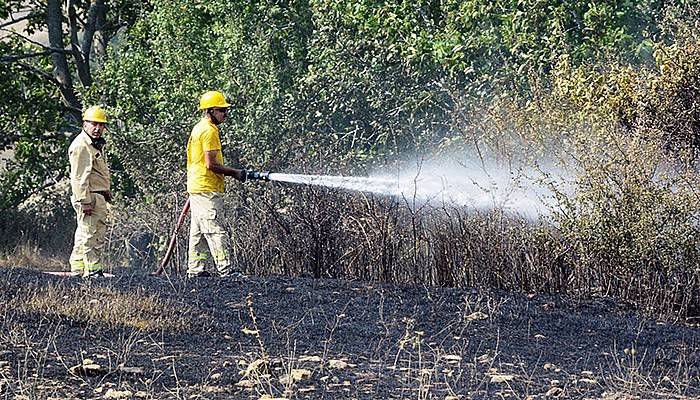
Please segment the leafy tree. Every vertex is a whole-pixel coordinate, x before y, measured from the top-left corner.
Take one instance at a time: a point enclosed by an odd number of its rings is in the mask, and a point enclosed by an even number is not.
[[[307,5],[302,2],[284,6],[271,2],[252,3],[245,1],[216,1],[197,3],[181,0],[169,0],[158,3],[149,15],[134,26],[125,38],[124,46],[116,50],[99,77],[99,94],[112,103],[123,125],[112,137],[119,143],[118,157],[124,162],[124,179],[137,182],[136,188],[144,194],[157,193],[182,181],[184,166],[184,148],[191,128],[198,118],[198,98],[205,90],[222,90],[235,104],[223,135],[227,163],[257,167],[274,164],[284,150],[277,147],[286,138],[284,124],[287,103],[292,84],[305,69],[305,41],[310,30]],[[143,160],[158,160],[145,167]]]
[[[0,210],[17,205],[34,192],[59,181],[66,173],[65,153],[72,134],[80,129],[81,112],[86,101],[82,93],[93,84],[93,74],[103,63],[110,41],[114,39],[119,29],[132,23],[148,3],[139,1],[113,1],[105,0],[83,1],[70,0],[66,4],[57,0],[49,0],[45,2],[12,0],[0,2],[0,16],[4,20],[0,25],[0,51],[0,91],[4,100],[0,105],[0,149],[12,151],[13,156],[0,176]]]
[[[165,0],[151,7],[142,0],[97,0],[93,2],[70,1],[64,8],[55,0],[46,3],[4,2],[5,29],[21,20],[28,22],[28,33],[44,31],[49,33],[49,44],[33,43],[23,34],[9,34],[2,39],[4,54],[0,68],[8,79],[1,84],[10,101],[4,104],[0,124],[7,131],[25,132],[25,147],[0,182],[6,189],[1,206],[14,205],[50,177],[50,171],[65,171],[62,155],[67,144],[66,133],[75,131],[83,101],[107,103],[119,123],[110,127],[115,147],[116,183],[129,192],[155,192],[178,181],[183,162],[183,147],[195,116],[197,97],[205,90],[219,88],[238,103],[226,130],[230,162],[271,168],[308,165],[309,158],[323,163],[325,169],[336,169],[350,165],[363,167],[384,157],[431,148],[450,130],[447,115],[465,104],[453,104],[455,92],[468,99],[487,97],[496,86],[526,90],[531,76],[543,77],[563,55],[576,64],[614,52],[626,60],[644,59],[648,54],[649,40],[658,37],[657,21],[667,3],[656,0],[606,2],[518,0],[406,1],[326,0],[270,1],[215,0],[204,2]],[[7,135],[2,140],[3,148],[17,147],[18,142]],[[38,132],[52,132],[51,136],[39,147]],[[38,112],[43,119],[28,118]]]
[[[576,63],[615,51],[630,60],[644,56],[645,39],[656,35],[656,22],[663,3],[658,1],[596,3],[587,1],[479,0],[438,2],[426,0],[412,2],[343,0],[262,1],[214,0],[203,3],[169,0],[160,2],[124,36],[123,46],[111,58],[100,75],[96,93],[114,104],[124,126],[116,134],[127,179],[134,180],[141,191],[156,192],[180,179],[171,172],[182,169],[184,142],[195,119],[197,96],[207,89],[221,89],[238,104],[225,130],[230,162],[270,168],[310,168],[309,160],[323,161],[323,168],[364,167],[380,159],[432,148],[449,130],[448,113],[464,104],[453,104],[454,93],[474,98],[487,96],[495,86],[526,88],[530,73],[543,77],[563,54]],[[160,160],[159,164],[144,171],[143,160]]]

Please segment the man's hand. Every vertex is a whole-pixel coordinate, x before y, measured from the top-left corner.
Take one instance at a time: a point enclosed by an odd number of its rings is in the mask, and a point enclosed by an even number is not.
[[[104,192],[105,201],[109,203],[113,200],[113,195],[111,191],[109,190],[108,190]]]
[[[81,204],[81,208],[83,213],[88,216],[91,216],[93,211],[93,208],[91,204]]]
[[[266,171],[262,171],[248,170],[246,173],[247,179],[253,180],[270,181],[270,173]]]
[[[233,177],[241,182],[246,182],[246,181],[248,177],[247,172],[245,169],[240,169],[242,170],[235,170],[235,173],[231,175],[233,176]]]

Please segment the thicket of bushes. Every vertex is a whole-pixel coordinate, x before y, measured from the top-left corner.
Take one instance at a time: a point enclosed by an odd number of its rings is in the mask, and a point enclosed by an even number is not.
[[[700,58],[691,45],[660,50],[658,72],[629,69],[594,72],[583,66],[573,72],[566,63],[559,64],[551,91],[526,100],[503,95],[472,114],[457,108],[439,122],[451,127],[450,150],[460,146],[466,153],[474,142],[496,157],[516,159],[542,169],[541,184],[552,190],[559,200],[551,216],[540,221],[524,220],[502,210],[478,211],[449,204],[416,207],[411,199],[341,192],[323,188],[259,184],[230,185],[229,221],[238,260],[250,273],[352,278],[386,282],[487,287],[530,292],[565,293],[580,296],[606,295],[618,297],[646,311],[681,317],[696,316],[700,302],[698,259],[698,181],[692,142],[682,140],[674,125],[656,124],[647,112],[659,120],[670,119],[675,114],[692,115],[693,110],[684,107],[684,92],[661,98],[657,91],[689,76],[687,72]],[[151,220],[160,218],[159,226],[172,226],[177,210],[171,193],[147,208]],[[652,99],[658,99],[653,113],[640,105],[652,103]],[[663,63],[674,63],[676,73],[670,73]],[[592,97],[578,86],[602,93]],[[156,228],[163,242],[169,232]],[[185,254],[181,253],[176,265],[183,266]],[[620,101],[621,93],[636,100]],[[454,97],[452,104],[460,104],[465,99]],[[179,248],[186,249],[184,234]]]

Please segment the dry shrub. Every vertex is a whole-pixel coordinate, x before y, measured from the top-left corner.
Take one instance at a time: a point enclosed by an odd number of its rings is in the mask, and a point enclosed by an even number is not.
[[[700,270],[697,262],[700,250],[700,239],[697,212],[700,207],[699,185],[700,175],[695,167],[695,145],[690,136],[684,136],[669,128],[669,121],[674,113],[678,116],[694,116],[697,112],[678,90],[672,91],[677,96],[664,97],[660,87],[669,87],[663,74],[652,79],[647,73],[640,74],[631,68],[620,68],[598,73],[581,69],[574,72],[555,70],[555,87],[550,94],[542,94],[524,108],[519,101],[500,102],[491,122],[509,129],[518,121],[519,138],[527,142],[530,149],[542,149],[573,176],[566,188],[555,184],[550,186],[558,195],[560,206],[556,213],[556,224],[562,247],[568,249],[564,255],[564,263],[570,271],[570,290],[589,295],[607,295],[626,300],[639,309],[678,318],[697,317],[700,311]],[[683,71],[693,73],[673,81],[694,80],[694,85],[700,84],[694,67]],[[661,112],[660,104],[668,107]],[[681,64],[689,60],[677,59]]]
[[[614,296],[625,299],[648,311],[661,310],[668,312],[678,311],[684,315],[698,305],[700,284],[697,266],[700,246],[696,214],[700,204],[694,182],[697,178],[692,171],[674,169],[661,149],[660,142],[652,142],[628,134],[621,139],[618,132],[610,131],[608,155],[596,160],[581,158],[582,171],[578,181],[576,195],[564,204],[560,220],[562,233],[573,246],[572,263],[576,268],[576,285],[585,288],[587,292]]]
[[[299,187],[287,192],[288,201],[276,198],[280,193],[270,191],[258,204],[264,207],[253,212],[242,212],[232,223],[247,228],[234,233],[238,238],[238,255],[249,265],[249,271],[259,274],[281,273],[294,275],[305,274],[316,277],[339,277],[396,283],[418,283],[434,285],[494,287],[530,291],[552,291],[550,276],[558,267],[559,254],[548,247],[551,231],[544,225],[512,216],[500,211],[480,212],[452,205],[413,207],[406,199],[341,192],[323,188]],[[285,204],[277,209],[269,205],[276,202]]]
[[[189,320],[185,315],[187,310],[182,310],[181,306],[170,303],[156,296],[150,295],[141,290],[122,292],[110,287],[101,287],[89,285],[83,285],[76,287],[50,283],[42,286],[20,288],[15,296],[9,301],[8,308],[20,312],[35,313],[53,318],[67,318],[95,325],[105,325],[111,327],[128,327],[143,331],[155,331],[159,330],[174,331],[185,330],[189,325]]]
[[[63,257],[67,260],[72,248],[65,243],[72,243],[76,225],[74,212],[71,206],[66,186],[67,182],[63,183],[32,197],[18,208],[0,211],[0,248],[9,262],[15,259],[29,263],[19,265],[34,266],[33,261],[46,260]],[[37,248],[37,254],[28,257],[27,250]]]

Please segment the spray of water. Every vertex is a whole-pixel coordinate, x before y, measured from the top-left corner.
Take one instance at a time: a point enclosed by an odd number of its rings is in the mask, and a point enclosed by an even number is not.
[[[550,215],[553,196],[549,191],[535,184],[531,176],[527,178],[521,169],[516,175],[510,171],[503,172],[503,169],[493,169],[497,172],[489,172],[482,165],[478,167],[462,165],[448,167],[423,165],[410,171],[405,171],[392,175],[379,175],[364,177],[270,173],[270,180],[291,183],[320,186],[344,190],[368,192],[381,195],[401,197],[411,204],[429,204],[434,206],[451,205],[470,207],[481,210],[485,210],[498,208],[524,217],[533,218]]]

